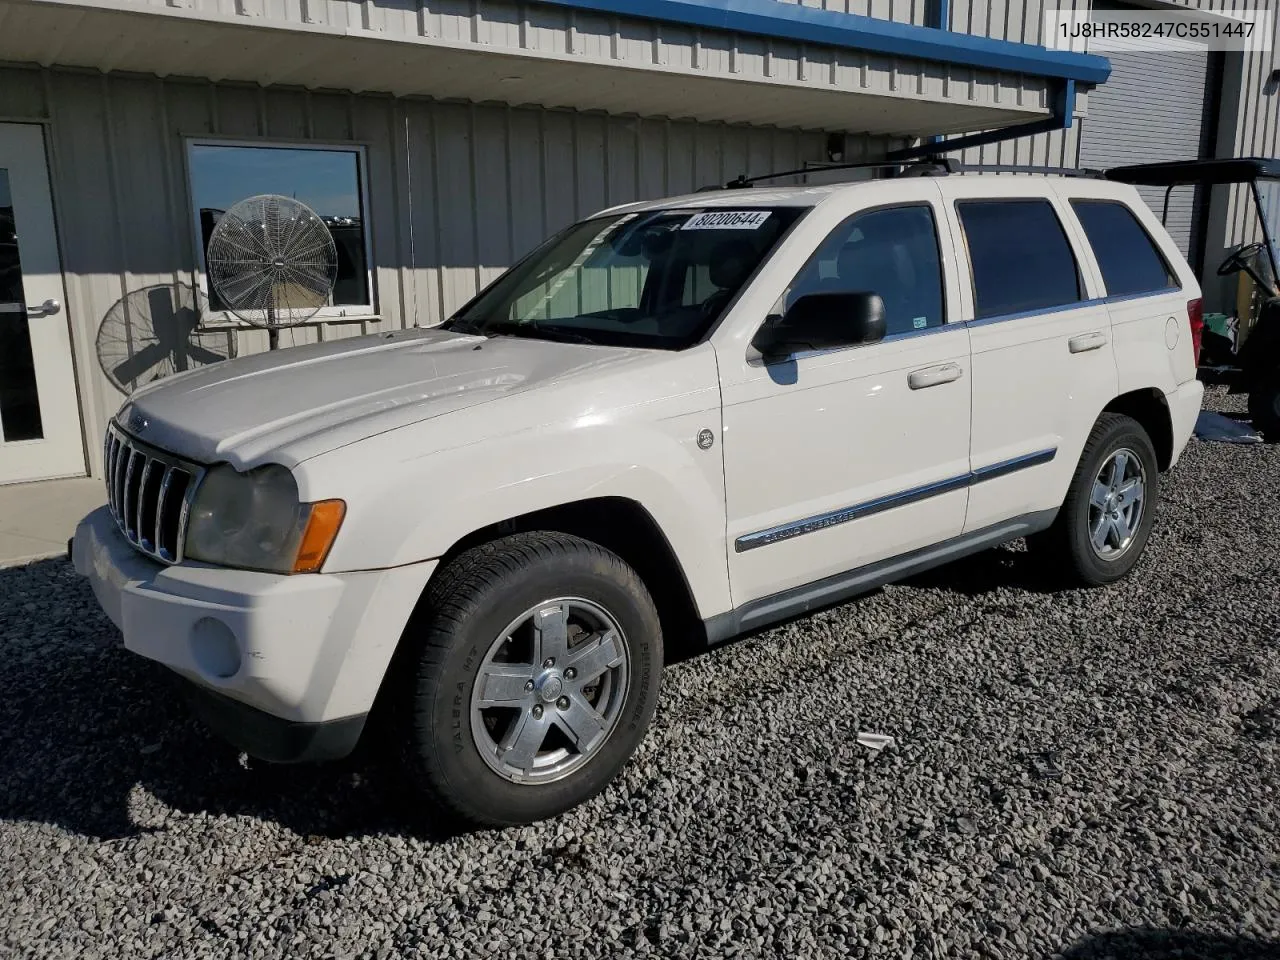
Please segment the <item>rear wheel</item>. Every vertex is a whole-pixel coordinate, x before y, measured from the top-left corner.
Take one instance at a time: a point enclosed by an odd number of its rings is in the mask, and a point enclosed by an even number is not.
[[[1029,541],[1029,546],[1071,579],[1090,585],[1100,585],[1116,581],[1127,574],[1141,557],[1154,522],[1159,485],[1159,472],[1154,448],[1146,431],[1134,419],[1118,414],[1105,414],[1100,417],[1085,446],[1061,510],[1052,527]]]
[[[458,556],[432,580],[424,622],[413,629],[412,682],[400,700],[406,764],[431,801],[472,823],[497,826],[528,823],[561,813],[595,795],[616,775],[642,739],[656,704],[662,660],[662,636],[653,602],[636,573],[616,555],[586,540],[556,533],[526,533],[491,542]]]
[[[1270,442],[1280,442],[1280,366],[1266,374],[1260,375],[1250,391],[1248,407],[1253,426],[1258,431]]]

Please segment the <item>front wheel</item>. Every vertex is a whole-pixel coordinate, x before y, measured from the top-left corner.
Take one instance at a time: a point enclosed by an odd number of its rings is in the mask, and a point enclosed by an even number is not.
[[[437,574],[428,590],[424,622],[414,628],[410,685],[400,700],[406,765],[432,801],[471,823],[492,826],[523,824],[554,816],[594,796],[618,773],[642,739],[655,707],[662,664],[662,636],[653,600],[635,572],[616,555],[589,541],[559,533],[535,532],[500,539],[463,553]]]
[[[1159,470],[1154,448],[1146,431],[1132,418],[1118,414],[1102,414],[1090,434],[1061,509],[1052,527],[1029,541],[1029,546],[1070,578],[1088,585],[1104,585],[1124,577],[1140,559],[1154,522],[1159,490]]]

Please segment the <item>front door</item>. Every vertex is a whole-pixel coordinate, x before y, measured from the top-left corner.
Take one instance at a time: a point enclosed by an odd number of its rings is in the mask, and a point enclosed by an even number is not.
[[[940,251],[946,228],[935,188],[917,181],[906,185],[886,183],[877,195],[877,207],[853,213],[833,228],[787,289],[776,313],[807,293],[872,291],[885,302],[887,334],[882,342],[797,356],[779,365],[721,355],[729,566],[734,603],[739,605],[960,535],[964,522],[969,471],[970,392],[968,331],[948,314],[955,301],[954,270],[944,270]]]
[[[85,464],[68,328],[63,305],[65,298],[55,230],[42,127],[34,124],[0,123],[0,484],[84,474]]]

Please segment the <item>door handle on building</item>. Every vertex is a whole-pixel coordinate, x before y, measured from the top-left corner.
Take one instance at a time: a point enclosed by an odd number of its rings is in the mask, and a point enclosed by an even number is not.
[[[1074,354],[1098,349],[1105,345],[1106,337],[1104,333],[1095,331],[1070,338],[1068,344],[1070,352]]]
[[[51,298],[38,305],[27,305],[27,311],[28,317],[37,317],[48,316],[56,314],[61,311],[61,305],[58,300]]]
[[[962,369],[958,364],[948,363],[915,370],[908,374],[908,384],[911,390],[915,390],[939,385],[952,382],[959,379],[962,375]]]

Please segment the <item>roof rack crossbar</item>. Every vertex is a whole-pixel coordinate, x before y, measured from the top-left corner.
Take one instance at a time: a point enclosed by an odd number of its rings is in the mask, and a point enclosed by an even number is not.
[[[922,173],[927,172],[942,174],[953,172],[955,161],[945,158],[938,159],[886,160],[882,159],[825,165],[818,167],[808,167],[762,174],[749,177],[744,174],[722,185],[710,185],[700,188],[698,192],[725,189],[742,189],[763,181],[792,176],[809,175],[831,171],[857,169],[878,169],[919,168]]]

